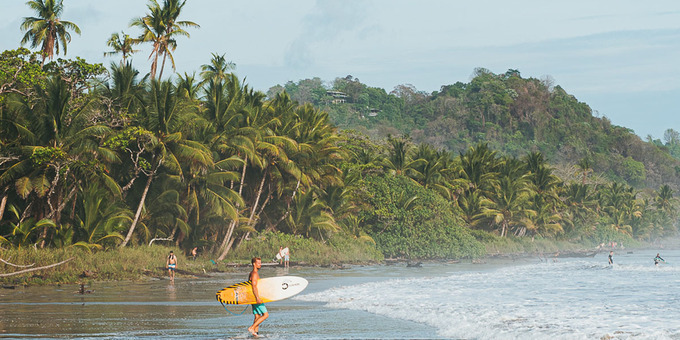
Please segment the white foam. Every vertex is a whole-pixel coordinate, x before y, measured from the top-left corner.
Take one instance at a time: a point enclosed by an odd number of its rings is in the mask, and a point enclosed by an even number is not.
[[[589,259],[568,259],[558,262],[513,266],[478,272],[458,272],[446,277],[397,279],[334,288],[316,293],[301,295],[298,300],[324,302],[328,307],[360,310],[395,318],[423,323],[434,327],[443,337],[489,339],[597,339],[607,335],[617,339],[663,339],[680,338],[680,329],[676,323],[680,318],[680,281],[677,277],[678,268],[638,264],[627,264],[622,257],[612,269],[601,258]]]

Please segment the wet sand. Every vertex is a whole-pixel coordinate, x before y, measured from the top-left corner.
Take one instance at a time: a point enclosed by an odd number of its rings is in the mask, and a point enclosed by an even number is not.
[[[0,289],[0,337],[19,338],[113,338],[118,339],[135,338],[156,339],[177,338],[210,339],[251,338],[246,330],[253,318],[249,307],[241,316],[230,315],[215,299],[216,291],[230,284],[245,280],[249,268],[244,268],[242,273],[221,274],[206,278],[193,279],[178,277],[174,283],[168,280],[156,280],[148,282],[98,282],[84,287],[92,293],[79,294],[80,285],[72,285]],[[432,328],[423,324],[375,315],[369,312],[327,308],[321,303],[290,299],[267,304],[271,316],[259,329],[267,338],[286,339],[314,339],[375,338],[427,339],[439,337]],[[426,269],[407,268],[403,265],[388,266],[377,265],[344,269],[312,268],[262,268],[261,276],[295,275],[307,278],[310,284],[303,294],[319,292],[331,288],[416,274],[420,271],[425,275]],[[229,306],[231,312],[238,313],[244,309],[240,306]]]

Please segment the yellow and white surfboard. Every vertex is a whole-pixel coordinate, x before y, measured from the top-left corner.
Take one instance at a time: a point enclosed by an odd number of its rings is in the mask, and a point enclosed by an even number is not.
[[[308,284],[307,280],[303,278],[292,276],[280,276],[260,279],[258,282],[258,293],[263,303],[281,300],[291,297],[303,291]],[[223,304],[230,304],[235,305],[252,304],[257,303],[253,293],[251,280],[231,285],[221,290],[216,293],[216,299]]]

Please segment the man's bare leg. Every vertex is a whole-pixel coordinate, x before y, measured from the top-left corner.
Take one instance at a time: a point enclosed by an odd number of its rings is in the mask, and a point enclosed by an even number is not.
[[[254,322],[252,326],[248,328],[248,331],[254,336],[256,336],[259,331],[259,325],[268,318],[268,312],[265,313],[261,315],[255,315],[254,320]]]

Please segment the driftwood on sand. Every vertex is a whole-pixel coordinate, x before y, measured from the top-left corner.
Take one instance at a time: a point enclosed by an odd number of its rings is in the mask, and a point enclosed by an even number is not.
[[[39,270],[46,269],[58,266],[68,262],[74,259],[74,257],[72,257],[68,259],[57,263],[45,266],[33,268],[31,268],[10,273],[0,273],[0,277],[7,277],[21,274],[25,273]]]

